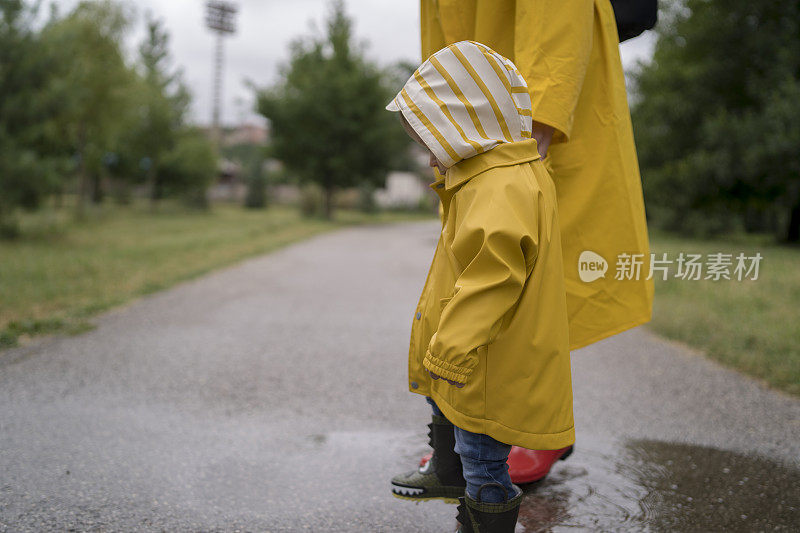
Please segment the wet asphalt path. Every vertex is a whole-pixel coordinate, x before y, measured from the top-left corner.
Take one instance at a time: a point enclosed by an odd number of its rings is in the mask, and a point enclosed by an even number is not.
[[[96,319],[97,329],[77,337],[44,339],[28,346],[0,353],[0,531],[448,531],[455,527],[455,507],[439,502],[414,504],[391,497],[387,480],[394,474],[412,467],[426,450],[428,409],[422,397],[406,392],[408,330],[437,236],[436,222],[351,229],[324,235],[142,299]],[[518,530],[533,531],[796,531],[800,522],[800,402],[767,389],[684,348],[663,341],[639,327],[573,353],[577,447],[570,460],[558,464],[547,481],[527,488]]]

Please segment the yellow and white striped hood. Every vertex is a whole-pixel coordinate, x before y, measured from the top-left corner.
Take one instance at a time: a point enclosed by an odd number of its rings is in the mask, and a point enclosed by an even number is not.
[[[450,167],[460,161],[492,149],[500,144],[522,141],[531,138],[532,122],[531,102],[526,82],[512,62],[483,44],[472,41],[461,41],[448,46],[435,53],[418,68],[386,109],[390,111],[400,111],[428,147],[445,166]]]

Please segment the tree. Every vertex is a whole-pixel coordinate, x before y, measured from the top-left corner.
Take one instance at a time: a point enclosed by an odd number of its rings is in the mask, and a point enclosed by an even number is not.
[[[784,237],[787,242],[800,242],[800,79],[787,77],[766,94],[764,105],[760,113],[753,112],[747,113],[741,122],[742,128],[763,141],[754,145],[751,151],[744,159],[753,175],[759,178],[760,198],[764,199],[765,209],[774,206],[788,211]]]
[[[800,77],[800,3],[775,0],[687,0],[668,3],[657,29],[658,39],[652,62],[639,66],[632,76],[637,98],[632,112],[649,213],[669,228],[684,231],[722,232],[741,225],[747,230],[771,229],[787,240],[797,241],[800,233],[800,175],[797,164],[798,128],[797,81]],[[779,210],[779,218],[769,215]]]
[[[42,40],[59,62],[54,67],[49,90],[59,95],[59,108],[53,113],[54,138],[72,152],[77,165],[78,183],[78,215],[82,214],[90,195],[93,182],[97,186],[103,167],[103,157],[111,150],[124,127],[124,122],[120,118],[130,106],[130,88],[135,82],[135,73],[126,65],[121,49],[121,40],[130,23],[130,14],[122,5],[110,1],[98,2],[83,1],[65,18],[51,21],[42,32]]]
[[[169,151],[165,152],[159,166],[159,174],[165,197],[181,195],[192,207],[207,208],[208,204],[206,193],[208,187],[216,176],[216,157],[213,147],[206,137],[198,129],[184,128],[176,137],[174,146]]]
[[[32,209],[37,207],[44,196],[57,188],[61,173],[67,162],[66,158],[52,149],[52,115],[60,103],[53,93],[46,89],[51,83],[53,69],[57,63],[56,58],[42,44],[32,26],[38,14],[37,8],[26,6],[21,0],[0,0],[0,236],[13,236],[18,232],[13,212],[19,207]]]
[[[147,36],[139,49],[141,77],[140,91],[136,108],[136,121],[131,131],[130,146],[136,150],[141,158],[147,158],[146,179],[151,203],[155,203],[163,193],[164,186],[169,186],[162,181],[169,175],[163,172],[164,156],[176,147],[176,143],[183,127],[190,100],[189,92],[182,81],[182,74],[180,70],[170,72],[169,63],[169,36],[162,23],[148,14],[146,22]]]
[[[238,163],[241,169],[241,176],[247,186],[246,194],[244,200],[244,206],[248,208],[265,208],[268,203],[267,193],[268,175],[264,168],[267,157],[269,153],[266,147],[260,144],[246,142],[225,146],[221,148],[222,157]]]
[[[246,170],[246,178],[247,188],[244,203],[245,207],[253,209],[263,208],[267,206],[267,177],[264,171],[262,162],[258,162],[249,166]]]
[[[353,43],[352,21],[347,17],[341,0],[332,2],[325,35],[296,40],[291,44],[291,60],[282,70],[280,83],[257,94],[259,112],[270,121],[275,156],[291,171],[304,181],[318,183],[325,190],[325,216],[332,217],[333,194],[337,189],[364,183],[381,184],[390,168],[408,145],[394,117],[383,108],[393,95],[384,72],[365,59],[363,48]]]
[[[62,17],[53,5],[48,20],[38,18],[39,1],[31,4],[21,0],[0,0],[0,234],[17,234],[14,216],[18,207],[36,208],[46,195],[63,191],[68,180],[77,175],[78,215],[82,214],[87,202],[101,200],[103,177],[114,176],[118,184],[140,179],[145,169],[152,200],[166,192],[187,194],[199,202],[217,165],[201,135],[185,125],[190,97],[177,72],[169,69],[168,36],[160,22],[147,17],[147,37],[140,48],[138,65],[128,66],[122,50],[121,41],[133,19],[127,4],[110,1],[83,1]]]

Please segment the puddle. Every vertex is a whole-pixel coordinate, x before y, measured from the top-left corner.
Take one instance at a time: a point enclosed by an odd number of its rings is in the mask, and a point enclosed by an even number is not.
[[[553,472],[542,483],[525,486],[526,496],[520,511],[519,521],[526,532],[591,530],[596,531],[703,531],[797,531],[800,524],[800,470],[763,458],[706,447],[646,440],[629,441],[619,449],[594,443],[585,443],[566,461],[555,466]]]
[[[523,486],[525,497],[520,510],[518,532],[696,532],[701,533],[779,531],[800,531],[800,468],[768,458],[702,446],[649,440],[633,440],[620,443],[582,435],[573,454],[568,460],[557,463],[549,476],[540,483]],[[330,498],[329,486],[348,487],[342,480],[352,478],[352,492],[384,496],[387,477],[417,462],[429,449],[418,434],[399,431],[372,431],[364,430],[306,434],[308,450],[295,455],[298,462],[283,472],[273,472],[273,477],[292,483],[307,496],[311,508]],[[410,510],[392,499],[388,508],[401,514],[385,519],[396,527],[401,515],[410,521],[429,520],[425,524],[447,523],[455,517],[455,507],[443,504]],[[348,512],[364,513],[363,501],[355,498]],[[419,526],[416,530],[433,531],[438,529]]]

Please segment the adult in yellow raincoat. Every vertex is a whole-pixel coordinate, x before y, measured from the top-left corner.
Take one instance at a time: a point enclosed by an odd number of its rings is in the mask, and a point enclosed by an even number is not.
[[[649,246],[642,191],[622,68],[615,17],[609,0],[421,0],[422,59],[448,44],[466,39],[482,42],[514,62],[529,85],[534,122],[555,128],[545,161],[556,185],[562,240],[569,321],[570,350],[574,350],[651,320],[654,282],[646,279],[649,273]],[[602,268],[604,260],[608,268],[603,277],[596,277],[591,269]],[[600,255],[585,254],[583,266],[578,264],[585,250]]]
[[[421,0],[422,59],[444,46],[467,38],[482,42],[513,61],[527,81],[533,107],[533,137],[539,141],[539,150],[555,183],[559,209],[569,324],[569,346],[572,351],[651,320],[653,293],[653,280],[648,280],[650,257],[642,190],[620,56],[616,22],[610,0]],[[519,483],[535,481],[546,476],[555,460],[566,458],[573,448],[557,450],[513,447],[508,460],[512,480]],[[413,391],[413,379],[409,377],[409,385]]]

